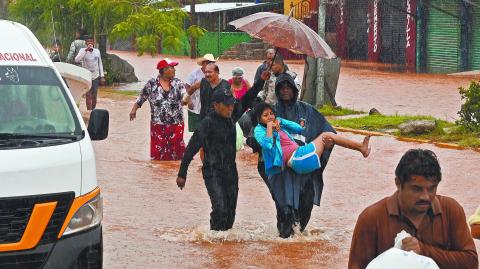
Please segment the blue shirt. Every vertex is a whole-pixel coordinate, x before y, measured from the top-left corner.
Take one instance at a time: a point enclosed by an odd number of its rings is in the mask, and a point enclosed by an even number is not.
[[[272,137],[267,137],[267,128],[259,123],[254,130],[254,136],[255,138],[262,148],[262,155],[264,159],[266,176],[268,176],[280,173],[283,169],[283,154],[280,141],[280,136],[278,132],[274,131]],[[278,117],[277,118],[280,123],[281,129],[287,134],[292,141],[294,140],[291,134],[302,134],[303,129],[300,125],[292,121],[291,121]]]

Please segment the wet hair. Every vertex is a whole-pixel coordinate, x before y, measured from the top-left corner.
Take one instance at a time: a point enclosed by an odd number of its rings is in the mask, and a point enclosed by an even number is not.
[[[434,152],[424,149],[410,149],[403,155],[398,164],[395,171],[395,175],[399,180],[402,186],[410,180],[411,176],[417,175],[418,176],[422,176],[429,180],[439,183],[441,180],[441,169],[437,157]]]
[[[76,31],[79,33],[79,39],[84,40],[86,40],[87,35],[88,37],[88,31],[87,33],[86,29],[82,28],[80,28]]]
[[[215,70],[218,74],[219,72],[219,68],[217,64],[213,62],[209,63],[208,65],[210,65],[214,66],[214,72]]]
[[[254,108],[253,113],[252,126],[254,126],[258,124],[262,124],[260,120],[261,117],[263,113],[266,109],[268,109],[272,110],[275,115],[275,111],[272,105],[269,104],[264,102],[260,102],[262,103],[258,103]]]

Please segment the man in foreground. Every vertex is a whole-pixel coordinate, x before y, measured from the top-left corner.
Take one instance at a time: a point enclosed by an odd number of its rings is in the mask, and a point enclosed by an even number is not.
[[[478,269],[478,259],[476,249],[472,238],[470,234],[463,209],[454,199],[436,194],[437,187],[441,179],[441,170],[436,156],[431,150],[413,149],[406,152],[402,157],[395,171],[397,191],[391,196],[383,199],[365,209],[359,216],[353,235],[348,269],[364,269],[376,257],[393,246],[396,235],[403,230],[412,235],[402,240],[402,249],[406,251],[413,251],[418,254],[432,258],[441,269]]]

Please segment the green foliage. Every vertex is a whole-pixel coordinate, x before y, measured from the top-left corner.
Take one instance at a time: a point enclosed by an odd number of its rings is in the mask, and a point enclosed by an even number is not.
[[[101,88],[101,91],[105,92],[110,93],[120,94],[128,96],[137,96],[139,95],[139,91],[131,90],[115,90],[115,88],[110,88],[106,87],[108,88]]]
[[[191,25],[187,30],[187,34],[191,37],[197,39],[198,39],[204,36],[205,33],[207,32],[206,29],[203,28],[196,25]]]
[[[468,88],[459,87],[459,91],[462,99],[465,101],[458,113],[461,119],[456,122],[460,125],[471,131],[480,131],[480,84],[473,80]]]
[[[396,129],[400,124],[410,120],[435,120],[435,118],[428,116],[402,116],[396,115],[392,116],[380,115],[371,115],[358,118],[340,119],[336,119],[330,120],[331,124],[355,129],[359,129],[375,131],[380,131],[388,129]]]
[[[325,116],[340,116],[351,115],[366,114],[366,112],[362,111],[356,111],[351,109],[345,108],[338,108],[331,105],[324,105],[317,110]]]
[[[186,34],[180,39],[180,46],[173,48],[169,48],[163,47],[161,53],[162,54],[169,55],[182,56],[186,56],[190,55],[191,49],[190,43]]]
[[[154,6],[145,6],[141,8],[136,12],[130,15],[122,22],[114,26],[112,33],[112,39],[125,38],[132,36],[136,38],[137,49],[140,55],[147,52],[153,55],[157,52],[157,48],[159,44],[168,50],[177,50],[182,46],[185,34],[195,39],[200,37],[207,31],[204,29],[195,25],[190,27],[185,31],[184,21],[188,18],[188,13],[178,7],[178,2],[164,1]]]
[[[146,52],[155,54],[159,45],[171,49],[180,48],[184,36],[199,38],[207,31],[203,28],[193,25],[186,29],[184,23],[188,17],[188,13],[181,9],[178,1],[172,0],[156,1],[144,0],[21,0],[11,1],[9,8],[10,19],[24,24],[31,29],[43,44],[51,45],[54,39],[54,28],[56,38],[60,40],[63,46],[64,54],[68,53],[69,46],[74,37],[74,32],[80,28],[84,28],[92,35],[106,34],[111,41],[121,38],[135,37],[139,54]]]
[[[85,28],[91,35],[102,34],[107,34],[113,27],[113,26],[121,21],[129,14],[133,12],[136,6],[134,3],[139,3],[143,1],[113,0],[38,0],[34,1],[28,0],[17,0],[10,3],[9,8],[9,19],[21,22],[31,29],[40,40],[44,44],[50,45],[54,38],[54,28],[56,37],[60,40],[63,46],[64,50],[68,50],[71,41],[73,40],[75,31],[81,28]]]
[[[454,143],[466,147],[480,147],[479,132],[473,132],[463,126],[455,125],[454,123],[436,119],[430,116],[400,116],[396,115],[392,116],[380,115],[372,115],[358,118],[338,119],[330,119],[329,121],[332,125],[342,127],[379,132],[388,132],[398,137],[405,137],[430,141],[448,143]],[[418,134],[402,135],[398,129],[398,125],[411,120],[434,120],[436,123],[436,127],[432,132],[424,134]]]

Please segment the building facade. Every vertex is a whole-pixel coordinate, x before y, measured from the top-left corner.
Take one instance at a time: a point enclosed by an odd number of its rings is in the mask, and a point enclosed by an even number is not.
[[[383,63],[394,66],[398,69],[414,72],[443,73],[452,73],[480,69],[480,0],[338,0],[327,2],[326,39],[339,57],[350,60],[376,62]],[[310,9],[315,11],[318,7],[315,2],[311,2]]]

